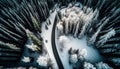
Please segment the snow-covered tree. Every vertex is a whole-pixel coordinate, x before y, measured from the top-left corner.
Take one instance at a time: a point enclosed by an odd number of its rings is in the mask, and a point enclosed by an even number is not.
[[[97,29],[97,31],[93,34],[91,38],[90,38],[88,43],[93,44],[94,44],[95,40],[96,42],[97,37],[101,31],[104,26],[108,23],[109,20],[110,19],[105,17],[98,23],[102,23],[101,24]],[[106,20],[105,21],[105,19],[106,19]]]
[[[59,22],[57,25],[57,29],[59,34],[63,34],[63,27],[62,22]]]
[[[107,64],[102,62],[101,62],[100,62],[96,64],[97,69],[114,69]]]
[[[83,36],[89,29],[91,25],[93,20],[97,20],[97,18],[99,14],[99,13],[97,9],[94,11],[90,8],[89,8],[85,11],[80,9],[80,8],[74,6],[70,8],[67,8],[65,14],[64,12],[65,16],[62,18],[62,22],[65,24],[65,28],[63,29],[65,29],[65,33],[68,34],[70,31],[71,35],[73,32],[73,34],[76,38],[78,33],[79,35],[78,36],[79,38]],[[80,29],[81,32],[79,32]]]
[[[80,49],[82,50],[77,49],[73,49],[71,47],[68,52],[69,54],[69,61],[71,64],[75,64],[80,62],[84,60],[86,58],[84,58],[87,54],[87,53],[86,49]]]
[[[42,43],[43,45],[42,41],[43,40],[41,40],[34,35],[34,33],[33,33],[27,29],[26,31],[27,35],[29,38],[28,39],[33,42],[32,43],[31,45],[26,45],[28,48],[33,50],[34,52],[35,50],[40,52],[42,48]]]
[[[23,62],[28,63],[31,61],[30,57],[28,57],[24,56],[22,59]]]
[[[77,63],[78,59],[78,58],[77,54],[71,54],[69,57],[69,59],[70,63],[74,64]]]
[[[87,54],[87,50],[85,49],[80,49],[79,51],[79,55],[84,56],[84,58]]]
[[[84,66],[83,64],[84,69],[96,69],[96,67],[92,64],[88,62],[84,62]]]
[[[102,36],[101,36],[99,41],[97,43],[98,45],[96,46],[100,45],[100,46],[107,42],[108,38],[109,39],[116,34],[115,30],[113,29],[111,30]]]
[[[59,37],[59,40],[60,44],[64,46],[64,44],[69,42],[70,41],[68,37],[64,35],[63,35]]]
[[[113,65],[119,66],[120,64],[120,58],[118,57],[114,58],[109,59],[115,64]],[[120,55],[120,52],[119,53]]]
[[[27,48],[32,50],[33,51],[37,51],[37,45],[34,45],[33,43],[31,44],[27,44],[26,46]]]
[[[45,67],[49,66],[49,64],[48,64],[50,60],[51,59],[47,56],[39,56],[37,60],[36,60],[39,65]]]

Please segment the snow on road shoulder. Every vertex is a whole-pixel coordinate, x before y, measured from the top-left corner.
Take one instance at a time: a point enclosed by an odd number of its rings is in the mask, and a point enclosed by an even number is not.
[[[58,67],[55,59],[54,56],[52,49],[51,38],[52,30],[55,17],[55,16],[57,12],[55,10],[50,16],[48,19],[50,20],[51,24],[46,26],[49,28],[47,30],[45,27],[46,23],[44,23],[46,22],[42,23],[42,31],[41,36],[43,39],[44,45],[47,49],[49,55],[53,63],[54,68],[57,69],[58,69]]]

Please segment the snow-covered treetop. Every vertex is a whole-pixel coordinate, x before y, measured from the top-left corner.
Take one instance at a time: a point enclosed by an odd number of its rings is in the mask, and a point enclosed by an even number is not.
[[[63,30],[62,22],[59,22],[57,25],[57,29],[62,32]]]
[[[109,39],[116,34],[115,30],[113,29],[111,30],[107,33],[100,37],[100,40],[98,41],[98,45],[103,45],[106,41],[107,43],[108,38]]]
[[[114,69],[112,68],[109,66],[108,65],[108,64],[102,62],[98,62],[100,63],[96,64],[97,69]]]
[[[32,42],[32,44],[28,44],[25,46],[33,51],[37,51],[37,45],[34,45]]]
[[[26,63],[30,62],[30,57],[28,57],[24,56],[22,59],[22,61]]]
[[[84,69],[96,69],[96,67],[94,67],[94,65],[90,63],[86,62],[84,62]]]
[[[99,38],[102,39],[103,39],[103,38],[107,40],[108,39],[116,34],[115,30],[113,29],[104,35]]]
[[[59,37],[59,42],[61,43],[65,43],[70,41],[69,38],[64,35]]]
[[[81,56],[86,56],[87,54],[87,50],[85,49],[81,49],[79,53]]]
[[[49,56],[39,56],[37,60],[37,62],[40,66],[44,66],[45,67],[49,65],[48,62],[49,64],[50,58],[47,57]]]
[[[78,58],[77,54],[73,54],[71,55],[70,55],[69,59],[71,63],[74,63],[72,64],[77,63],[78,59]]]

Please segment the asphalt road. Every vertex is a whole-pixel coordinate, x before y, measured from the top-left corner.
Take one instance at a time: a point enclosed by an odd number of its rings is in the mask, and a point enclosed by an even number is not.
[[[55,30],[57,22],[57,19],[58,15],[56,15],[55,18],[52,30],[51,41],[53,52],[54,55],[59,68],[60,69],[64,69],[64,67],[58,54],[57,48],[56,48],[55,35]]]

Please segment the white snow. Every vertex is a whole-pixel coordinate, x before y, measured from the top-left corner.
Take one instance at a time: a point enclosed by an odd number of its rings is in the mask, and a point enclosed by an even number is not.
[[[68,38],[64,35],[59,37],[59,42],[64,45],[64,44],[69,42],[69,38]]]
[[[84,69],[96,69],[91,63],[85,62],[84,63]]]
[[[107,64],[102,62],[98,62],[100,63],[96,64],[97,69],[114,69],[112,68]]]
[[[63,42],[61,41],[59,42],[59,40],[60,39],[56,39],[57,42],[56,43],[57,49],[60,57],[65,68],[66,69],[71,69],[72,68],[70,64],[69,63],[69,59],[68,61],[69,57],[68,50],[72,47],[74,49],[79,49],[81,53],[80,54],[84,56],[85,59],[89,61],[94,63],[95,62],[103,61],[102,58],[102,57],[97,50],[92,47],[93,46],[88,46],[87,44],[86,37],[81,38],[83,39],[74,38],[73,36],[68,36],[70,35],[66,36],[64,35],[65,38],[61,38],[65,40],[63,40],[64,44],[64,47],[61,48],[63,48],[63,52],[60,51],[61,45],[61,43],[60,42]],[[64,41],[67,39],[68,42]],[[56,33],[56,37],[58,34],[58,33]],[[61,35],[62,37],[64,36],[62,35]],[[57,30],[55,31],[57,32]],[[58,38],[57,36],[56,38]]]
[[[30,44],[26,44],[26,47],[32,50],[33,51],[37,51],[37,45],[35,45],[32,43]]]
[[[25,55],[22,59],[22,61],[26,63],[30,62],[30,58],[29,57],[25,57]]]
[[[107,43],[107,40],[116,34],[115,30],[113,29],[111,30],[107,33],[105,35],[101,36],[99,42],[98,40],[98,44],[103,45],[106,41]]]
[[[73,54],[71,55],[70,56],[70,62],[72,63],[76,63],[78,61],[77,54]]]
[[[59,22],[56,27],[58,27],[56,28],[60,31],[57,33],[62,34],[63,33],[63,29],[62,22]]]
[[[48,66],[49,59],[48,56],[39,56],[37,60],[37,62],[40,66],[44,66],[44,67]]]
[[[51,23],[51,25],[48,25],[48,29],[46,31],[45,27],[45,23],[42,23],[42,30],[41,37],[43,38],[44,46],[46,47],[51,60],[52,60],[53,64],[54,68],[53,66],[54,69],[58,69],[58,67],[55,59],[54,56],[52,49],[51,40],[52,29],[55,17],[56,13],[56,11],[54,11],[50,16],[49,18]],[[47,39],[47,43],[46,41]]]
[[[87,56],[87,49],[83,48],[85,49],[81,49],[79,53],[79,54],[83,56]]]

